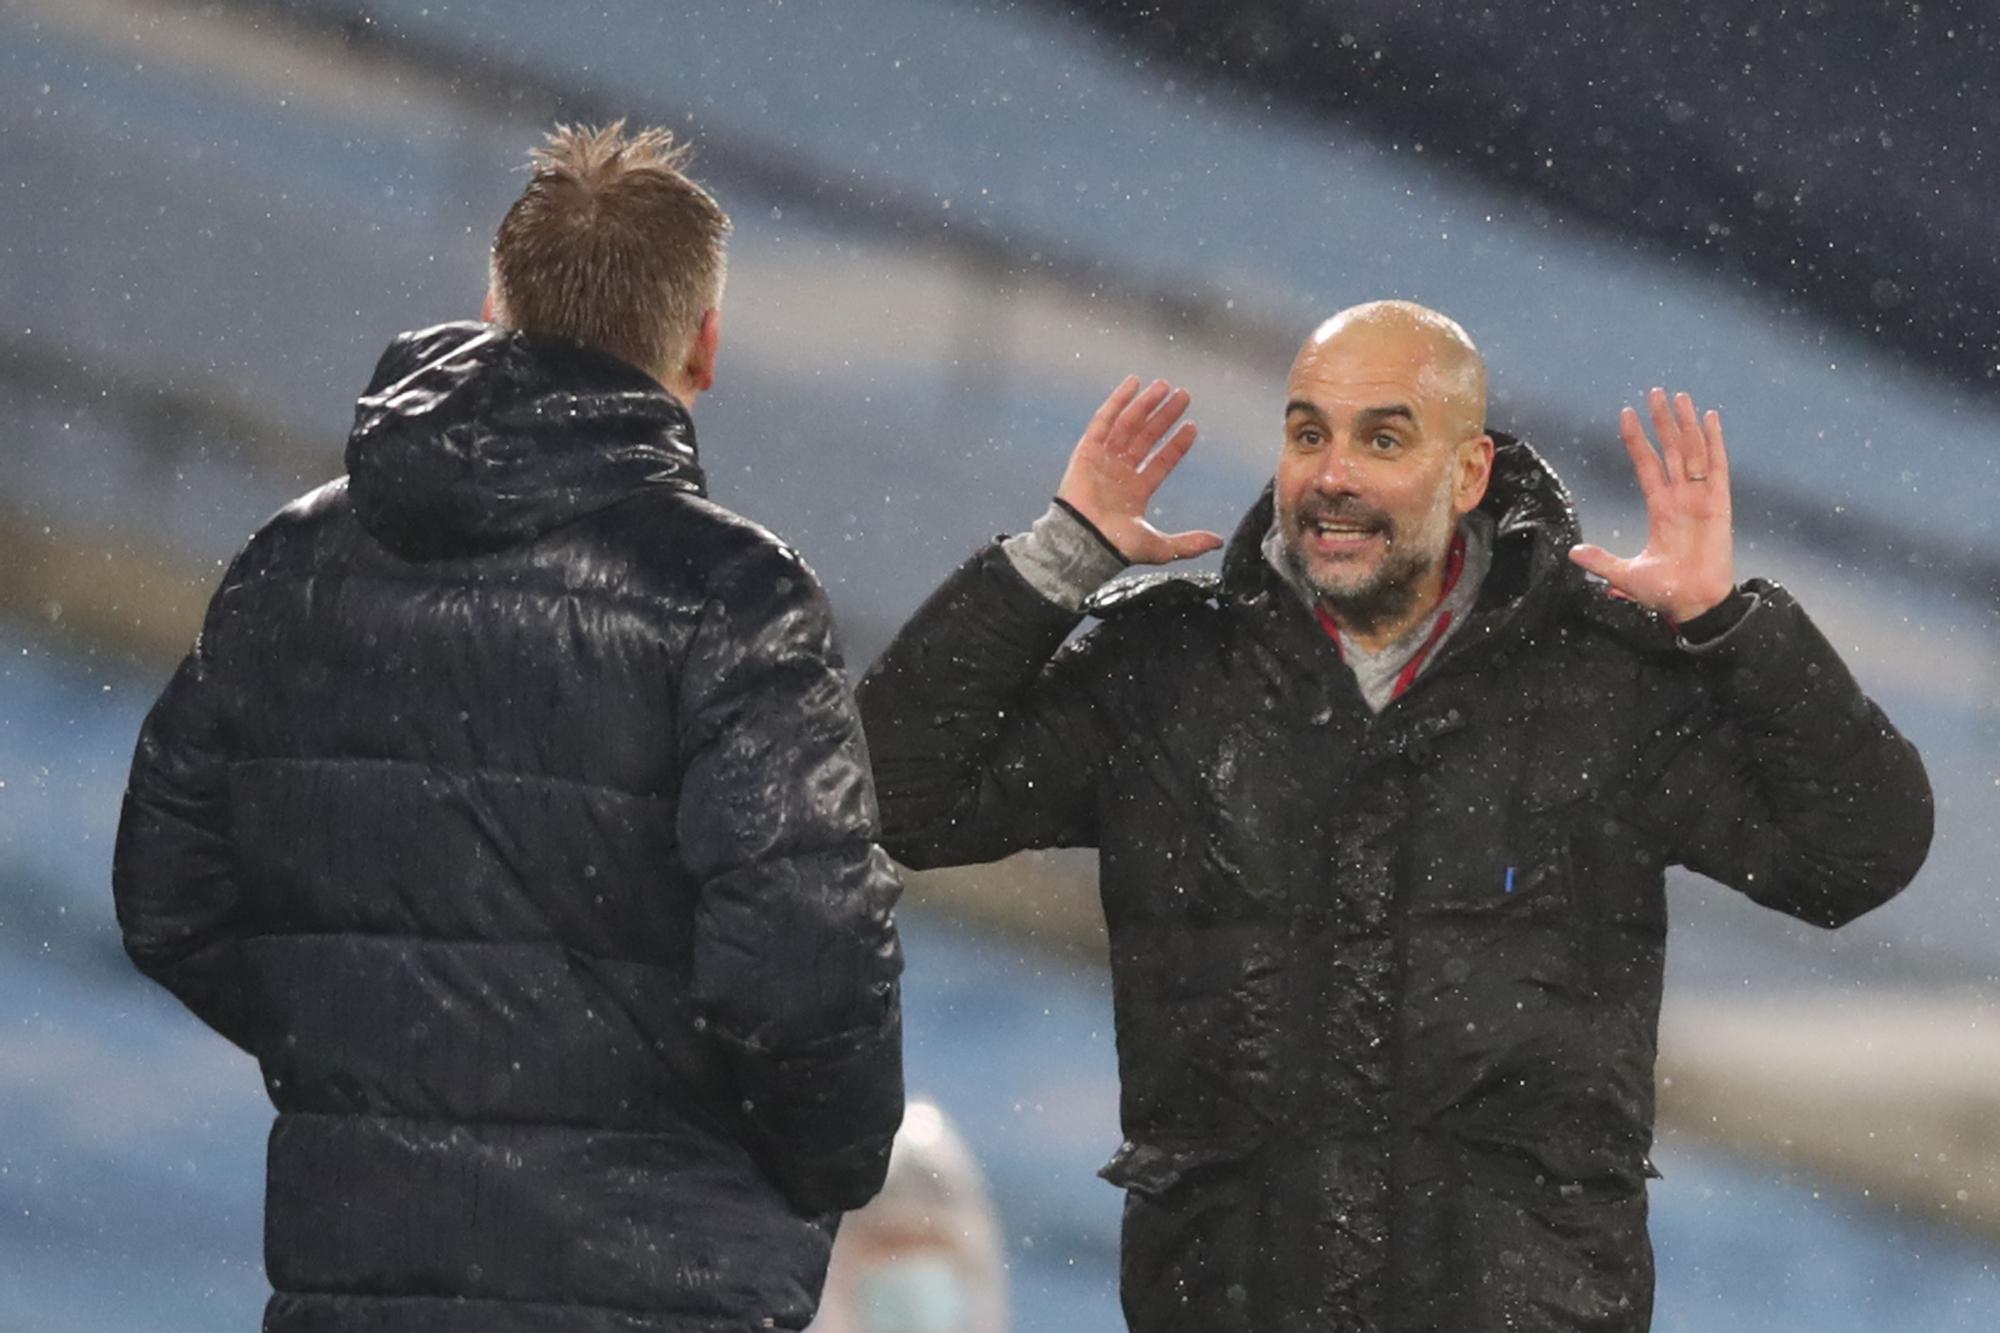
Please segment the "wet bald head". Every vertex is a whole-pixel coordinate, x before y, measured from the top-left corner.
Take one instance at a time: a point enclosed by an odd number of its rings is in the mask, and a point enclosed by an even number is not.
[[[1349,307],[1323,322],[1304,343],[1294,362],[1287,382],[1294,387],[1307,383],[1361,386],[1398,384],[1417,390],[1423,405],[1418,410],[1434,418],[1420,423],[1428,435],[1456,441],[1481,433],[1486,417],[1486,373],[1482,355],[1462,326],[1442,313],[1408,300],[1380,300]]]

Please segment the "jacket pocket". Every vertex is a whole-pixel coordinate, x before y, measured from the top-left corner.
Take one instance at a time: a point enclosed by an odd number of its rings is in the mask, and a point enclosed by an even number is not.
[[[1650,1326],[1654,1276],[1646,1230],[1645,1160],[1638,1153],[1576,1153],[1558,1144],[1516,1145],[1466,1143],[1463,1196],[1456,1203],[1455,1267],[1461,1275],[1448,1317],[1437,1322],[1451,1328],[1515,1327],[1524,1311],[1532,1311],[1534,1327],[1558,1327],[1590,1333],[1641,1333]]]
[[[1493,835],[1474,845],[1456,845],[1446,833],[1442,845],[1419,851],[1419,862],[1413,867],[1412,914],[1425,917],[1466,919],[1477,922],[1539,921],[1563,916],[1570,903],[1571,857],[1569,826],[1562,812],[1518,813]]]
[[[1513,850],[1499,882],[1498,910],[1527,916],[1544,916],[1565,913],[1573,908],[1571,839],[1566,821],[1557,813],[1538,815],[1526,821],[1519,835],[1512,840]]]
[[[1097,1174],[1107,1182],[1148,1199],[1159,1200],[1185,1181],[1197,1180],[1214,1168],[1240,1166],[1253,1152],[1248,1147],[1202,1146],[1168,1148],[1127,1140]]]

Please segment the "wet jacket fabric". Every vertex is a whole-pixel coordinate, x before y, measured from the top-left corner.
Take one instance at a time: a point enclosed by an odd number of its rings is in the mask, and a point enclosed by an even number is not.
[[[1127,1191],[1121,1280],[1127,1318],[1138,1333],[1462,1333],[1508,1329],[1637,1333],[1649,1324],[1653,1271],[1645,1217],[1668,865],[1685,865],[1803,920],[1834,927],[1890,898],[1913,877],[1929,846],[1932,802],[1922,765],[1784,589],[1752,582],[1756,605],[1703,654],[1686,651],[1658,618],[1608,597],[1565,559],[1576,523],[1562,486],[1525,444],[1502,439],[1485,509],[1498,525],[1494,561],[1474,613],[1410,690],[1371,717],[1328,637],[1258,550],[1273,520],[1268,490],[1229,543],[1220,580],[1155,576],[1098,595],[1095,627],[1063,647],[1079,619],[1035,592],[993,546],[953,574],[896,638],[860,688],[891,853],[914,867],[992,860],[1027,846],[1096,846],[1109,936],[1125,1142],[1103,1174]]]
[[[836,1213],[878,1190],[902,1107],[895,870],[880,849],[867,757],[819,584],[772,534],[705,499],[690,421],[677,402],[637,370],[571,343],[466,324],[403,335],[386,353],[357,409],[346,477],[299,499],[258,532],[227,573],[199,640],[143,726],[116,849],[115,891],[128,950],[140,967],[259,1061],[278,1115],[269,1141],[265,1263],[273,1286],[269,1331],[679,1333],[805,1326],[818,1299]]]

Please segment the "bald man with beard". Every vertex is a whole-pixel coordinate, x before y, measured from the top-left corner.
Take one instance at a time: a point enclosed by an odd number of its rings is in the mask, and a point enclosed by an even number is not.
[[[1529,445],[1486,427],[1484,363],[1459,324],[1419,305],[1380,301],[1338,313],[1306,340],[1288,375],[1275,477],[1227,542],[1213,532],[1162,533],[1146,521],[1148,503],[1197,438],[1185,390],[1128,379],[1104,402],[1079,441],[1050,510],[1030,531],[979,551],[919,609],[860,687],[889,850],[915,868],[985,861],[1028,847],[1097,847],[1113,977],[1125,1142],[1101,1174],[1126,1191],[1121,1282],[1126,1318],[1137,1333],[1638,1332],[1649,1327],[1654,1283],[1646,1217],[1668,866],[1687,866],[1797,919],[1835,928],[1889,899],[1914,877],[1931,842],[1932,802],[1923,765],[1785,589],[1735,574],[1726,445],[1719,416],[1655,389],[1647,402],[1657,448],[1630,407],[1619,425],[1649,511],[1647,544],[1629,560],[1582,544],[1568,492]],[[1226,546],[1220,575],[1108,581],[1128,564],[1164,564]]]

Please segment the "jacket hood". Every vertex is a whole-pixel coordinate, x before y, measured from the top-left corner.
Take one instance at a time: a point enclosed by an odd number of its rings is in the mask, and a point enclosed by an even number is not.
[[[430,558],[477,554],[523,543],[650,487],[664,486],[701,495],[704,489],[692,424],[684,407],[656,381],[629,364],[570,340],[467,322],[402,334],[387,348],[357,406],[346,454],[350,499],[359,520],[383,545],[409,558]]]
[[[1565,554],[1581,537],[1572,496],[1551,467],[1527,442],[1494,430],[1495,456],[1488,491],[1478,509],[1494,519],[1497,545],[1495,571],[1519,569],[1529,584],[1542,582],[1550,573],[1571,568]],[[1222,575],[1223,587],[1240,594],[1252,593],[1276,576],[1263,556],[1262,545],[1275,519],[1275,486],[1271,483],[1239,524],[1226,547]],[[1516,587],[1509,591],[1518,596],[1526,587]]]

